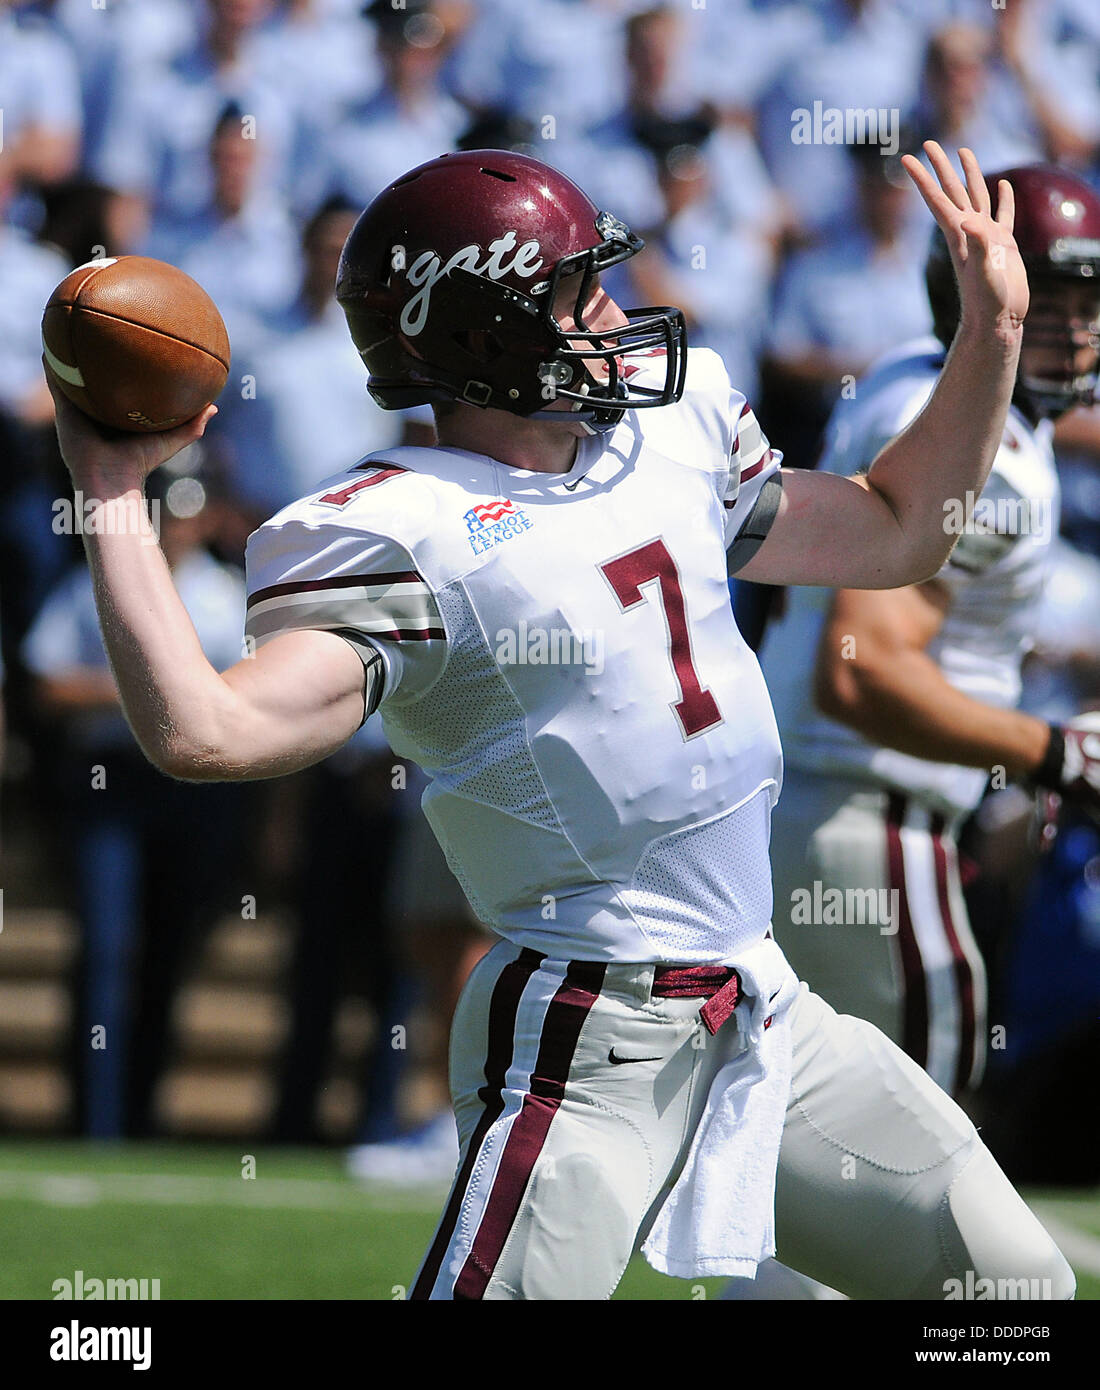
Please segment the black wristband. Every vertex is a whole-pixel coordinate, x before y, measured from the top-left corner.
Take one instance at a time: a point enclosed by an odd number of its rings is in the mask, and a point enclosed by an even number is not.
[[[1051,723],[1050,728],[1050,738],[1043,758],[1033,775],[1033,781],[1040,786],[1056,790],[1061,790],[1065,751],[1065,740],[1062,726]]]

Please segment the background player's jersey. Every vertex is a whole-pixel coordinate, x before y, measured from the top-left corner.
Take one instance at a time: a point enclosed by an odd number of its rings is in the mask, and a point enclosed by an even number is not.
[[[1020,665],[1031,641],[1051,543],[1058,528],[1058,487],[1047,421],[1034,428],[1013,406],[982,498],[945,513],[945,524],[964,528],[954,551],[936,578],[951,594],[942,627],[927,649],[949,683],[976,700],[1007,709],[1020,699]],[[782,616],[769,627],[761,660],[776,709],[787,764],[812,772],[853,777],[919,797],[931,807],[952,814],[976,807],[989,776],[986,771],[924,760],[870,743],[854,730],[822,715],[813,702],[815,656],[835,591],[821,588],[788,589]],[[943,364],[944,350],[935,339],[924,339],[889,354],[857,385],[854,399],[840,402],[829,423],[821,469],[847,476],[868,468],[881,448],[916,416],[928,399]]]
[[[686,392],[679,405],[627,414],[615,430],[581,440],[574,467],[564,476],[529,472],[462,450],[401,448],[365,460],[273,518],[249,539],[249,633],[260,643],[290,628],[355,629],[381,650],[388,670],[380,711],[394,751],[419,763],[431,776],[424,809],[478,915],[514,942],[564,958],[633,961],[721,961],[761,939],[770,922],[769,826],[781,774],[778,735],[759,665],[737,631],[727,596],[725,552],[779,462],[716,355],[698,349],[690,353]],[[635,357],[628,371],[651,370]]]

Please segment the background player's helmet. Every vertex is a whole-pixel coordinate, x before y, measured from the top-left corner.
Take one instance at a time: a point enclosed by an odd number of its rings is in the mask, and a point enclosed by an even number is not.
[[[361,215],[345,245],[335,288],[356,346],[369,373],[368,390],[382,408],[392,409],[456,399],[529,417],[563,419],[561,412],[547,410],[555,400],[569,402],[575,418],[603,428],[616,422],[626,409],[668,405],[680,399],[686,367],[686,336],[683,314],[671,306],[625,310],[629,325],[613,331],[586,332],[582,316],[595,274],[636,254],[645,243],[617,219],[599,209],[564,175],[533,158],[507,151],[479,150],[448,154],[413,169],[382,192]],[[661,385],[640,385],[622,355],[647,352],[664,368]],[[579,329],[563,333],[551,311],[561,283],[576,282],[573,318]],[[607,378],[588,369],[595,361],[607,364]]]
[[[1094,285],[1096,294],[1086,331],[1092,348],[1100,348],[1100,196],[1079,178],[1055,166],[1035,165],[1014,168],[986,177],[996,214],[998,181],[1005,178],[1013,188],[1015,203],[1014,235],[1028,274],[1033,310],[1036,298],[1045,289],[1069,283]],[[1060,323],[1040,322],[1031,313],[1025,324],[1025,343],[1059,350],[1064,363],[1063,371],[1029,378],[1022,362],[1017,382],[1017,393],[1038,417],[1057,417],[1076,404],[1090,404],[1096,399],[1097,367],[1083,374],[1076,372],[1072,358],[1082,342],[1068,321]],[[946,347],[952,341],[959,322],[959,298],[946,240],[937,227],[926,266],[926,281],[936,334]]]

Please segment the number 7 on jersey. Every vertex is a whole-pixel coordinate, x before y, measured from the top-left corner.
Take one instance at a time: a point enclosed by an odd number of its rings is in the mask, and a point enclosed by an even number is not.
[[[679,571],[663,540],[658,538],[599,566],[609,583],[623,611],[628,611],[647,599],[640,586],[655,581],[659,584],[659,594],[667,633],[672,667],[680,692],[680,699],[671,706],[687,739],[723,722],[723,717],[710,691],[703,687],[694,665],[686,609]]]

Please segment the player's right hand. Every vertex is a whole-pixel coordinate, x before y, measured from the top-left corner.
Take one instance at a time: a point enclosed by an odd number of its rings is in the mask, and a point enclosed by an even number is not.
[[[75,406],[50,382],[55,410],[55,421],[60,449],[75,486],[104,497],[134,488],[141,489],[148,474],[200,437],[218,409],[212,404],[191,420],[170,430],[156,433],[132,433],[110,430],[94,421]]]

